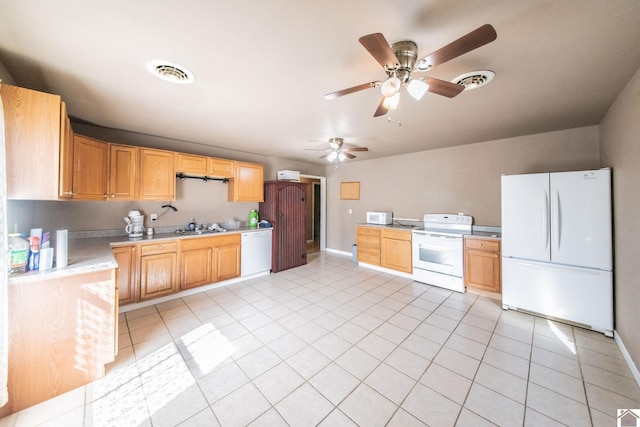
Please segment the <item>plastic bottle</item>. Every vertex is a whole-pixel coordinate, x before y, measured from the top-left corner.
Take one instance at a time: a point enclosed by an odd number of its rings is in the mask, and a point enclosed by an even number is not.
[[[23,239],[19,233],[8,234],[9,268],[9,274],[17,274],[27,272],[27,267],[29,251],[29,245],[27,240]]]
[[[28,270],[31,271],[39,270],[40,243],[40,239],[37,235],[29,238],[29,242],[30,248],[28,258]]]
[[[196,222],[194,218],[191,218],[191,219],[188,225],[188,229],[191,231],[195,231],[196,227]]]
[[[257,228],[258,222],[258,212],[254,209],[255,210],[251,210],[250,215],[249,213],[248,224],[249,228]]]

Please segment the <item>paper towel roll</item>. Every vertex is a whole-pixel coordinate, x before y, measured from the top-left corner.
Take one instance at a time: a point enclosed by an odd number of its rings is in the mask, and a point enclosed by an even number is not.
[[[68,230],[56,230],[56,268],[65,268],[68,264]]]

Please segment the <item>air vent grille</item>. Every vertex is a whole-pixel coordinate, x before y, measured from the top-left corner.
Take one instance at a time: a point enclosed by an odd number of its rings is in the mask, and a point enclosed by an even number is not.
[[[465,87],[465,90],[470,90],[478,88],[487,84],[492,81],[495,76],[495,73],[491,71],[486,70],[484,71],[475,71],[468,73],[462,75],[455,78],[452,82]]]
[[[188,69],[179,65],[166,61],[155,60],[148,63],[147,67],[150,72],[161,79],[174,83],[183,84],[187,84],[194,81],[195,77]]]

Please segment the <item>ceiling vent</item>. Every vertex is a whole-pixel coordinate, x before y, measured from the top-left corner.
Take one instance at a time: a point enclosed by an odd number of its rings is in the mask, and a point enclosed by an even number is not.
[[[451,82],[465,87],[465,90],[470,90],[478,88],[487,84],[493,80],[495,76],[494,72],[486,70],[481,71],[475,71],[464,74],[455,78],[455,79]]]
[[[148,70],[154,75],[166,81],[179,84],[187,84],[191,83],[196,79],[193,73],[187,69],[179,65],[167,61],[159,60],[154,60],[147,63]]]

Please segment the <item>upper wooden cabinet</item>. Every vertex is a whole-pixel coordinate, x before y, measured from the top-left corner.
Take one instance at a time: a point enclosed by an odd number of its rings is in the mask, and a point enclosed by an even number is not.
[[[177,153],[176,158],[176,173],[182,173],[224,178],[232,178],[234,175],[234,166],[235,162],[231,160],[181,153]]]
[[[75,134],[73,138],[73,163],[72,198],[75,200],[104,200],[107,196],[107,188],[108,166],[109,147],[107,143],[101,141]]]
[[[204,156],[194,155],[182,153],[177,153],[176,158],[176,172],[189,174],[206,175],[208,172],[208,158]]]
[[[235,167],[234,176],[229,180],[228,195],[228,201],[251,202],[260,202],[264,201],[264,188],[263,165],[243,162],[236,162]]]
[[[130,146],[114,144],[109,144],[109,161],[108,200],[135,200],[136,196],[135,189],[136,191],[137,157],[137,148]]]
[[[40,200],[58,200],[59,189],[60,155],[61,140],[68,137],[67,128],[63,130],[61,124],[67,124],[66,117],[62,115],[62,105],[60,96],[17,87],[0,83],[0,94],[2,98],[4,114],[6,153],[7,199]]]
[[[175,153],[170,151],[142,148],[139,151],[138,199],[147,200],[174,200],[176,183],[175,172]]]
[[[73,195],[73,171],[74,167],[73,163],[74,149],[73,145],[74,139],[74,135],[66,109],[66,105],[63,101],[61,104],[61,115],[60,148],[59,173],[58,196],[61,199],[70,199]]]
[[[208,157],[208,165],[207,174],[216,177],[231,178],[234,176],[235,166],[235,162],[231,160],[216,158]]]

